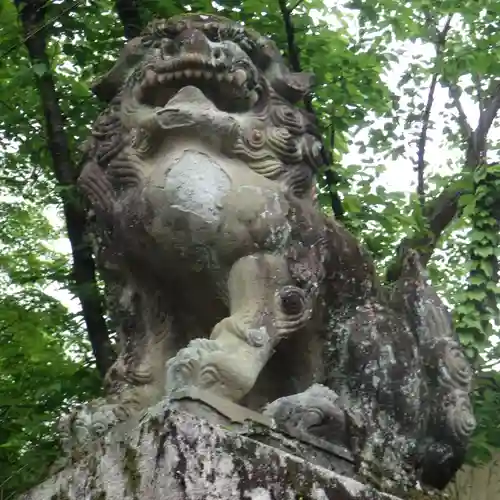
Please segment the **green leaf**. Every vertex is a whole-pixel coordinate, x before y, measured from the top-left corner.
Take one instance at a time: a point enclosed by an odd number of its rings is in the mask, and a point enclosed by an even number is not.
[[[36,63],[32,65],[32,69],[35,74],[40,77],[44,75],[48,72],[48,70],[47,66],[43,63]]]
[[[491,262],[486,260],[482,260],[481,263],[481,268],[488,277],[493,277],[494,272],[493,270],[493,266]]]

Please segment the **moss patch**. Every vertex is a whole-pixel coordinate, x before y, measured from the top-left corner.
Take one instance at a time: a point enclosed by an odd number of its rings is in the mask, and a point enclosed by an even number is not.
[[[123,470],[127,479],[127,486],[129,491],[132,495],[134,499],[138,498],[138,491],[140,486],[141,478],[138,465],[138,454],[136,450],[130,446],[126,446],[123,463]]]

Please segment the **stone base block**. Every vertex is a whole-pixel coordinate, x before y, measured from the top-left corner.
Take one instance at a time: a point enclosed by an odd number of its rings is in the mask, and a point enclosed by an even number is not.
[[[59,472],[42,484],[21,496],[22,500],[387,500],[398,500],[393,496],[381,493],[357,481],[311,463],[255,438],[260,433],[265,433],[269,430],[254,424],[237,430],[210,423],[206,420],[178,410],[162,409],[143,418],[138,424],[118,427],[93,445],[93,450],[83,459]]]

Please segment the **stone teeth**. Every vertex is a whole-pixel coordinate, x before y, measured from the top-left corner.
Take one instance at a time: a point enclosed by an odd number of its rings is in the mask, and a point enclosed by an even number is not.
[[[149,69],[145,71],[145,80],[146,84],[150,86],[154,86],[157,83],[158,79],[156,74],[153,70]]]
[[[253,107],[257,102],[259,98],[259,96],[257,92],[256,91],[252,91],[249,95],[250,106],[252,106]]]
[[[233,74],[233,78],[236,83],[236,84],[240,86],[244,84],[247,79],[247,74],[245,70],[241,69],[237,69]]]
[[[161,61],[161,63],[159,63],[159,69],[162,71],[168,71],[172,69],[174,65],[172,61],[170,60],[164,60],[166,61]]]
[[[224,74],[220,73],[219,72],[216,76],[218,81],[222,81],[224,78]]]
[[[142,87],[135,87],[134,91],[133,92],[134,97],[137,101],[141,101],[143,97]]]
[[[177,71],[174,73],[174,77],[177,79],[178,79],[182,78],[183,74],[183,71]]]
[[[231,83],[233,81],[233,77],[234,76],[228,74],[224,75],[224,79],[228,82]]]
[[[167,81],[172,80],[174,76],[172,73],[165,73],[167,74],[162,74],[158,76],[158,79],[161,84],[162,84]]]
[[[195,70],[194,72],[194,76],[197,78],[201,78],[203,72],[200,70]]]
[[[188,69],[184,71],[184,75],[188,78],[191,78],[193,75],[193,71]]]
[[[203,74],[204,78],[208,80],[209,79],[212,77],[212,73],[209,71],[204,71]]]

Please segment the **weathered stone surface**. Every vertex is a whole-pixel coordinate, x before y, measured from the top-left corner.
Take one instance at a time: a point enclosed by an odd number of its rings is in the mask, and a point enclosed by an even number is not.
[[[207,421],[182,412],[157,408],[135,428],[118,426],[105,437],[95,443],[93,452],[89,457],[65,469],[23,496],[19,500],[386,500],[397,498],[379,492],[354,480],[307,462],[295,456],[257,441],[253,436],[266,431],[242,427],[236,432],[213,425]]]
[[[314,199],[315,174],[328,160],[314,117],[298,105],[311,88],[311,75],[290,73],[275,44],[248,28],[219,17],[194,14],[151,23],[140,37],[128,43],[115,67],[96,85],[96,92],[109,105],[98,118],[83,151],[80,185],[91,202],[100,266],[108,291],[110,316],[114,318],[121,348],[116,362],[107,375],[107,396],[65,421],[69,452],[175,392],[193,386],[256,411],[264,410],[286,431],[309,441],[315,438],[342,448],[354,457],[356,471],[385,489],[414,487],[418,482],[443,489],[464,460],[467,444],[475,425],[469,397],[472,371],[462,352],[446,308],[429,284],[417,252],[405,252],[400,275],[390,287],[379,283],[371,257],[341,223],[322,214]]]

